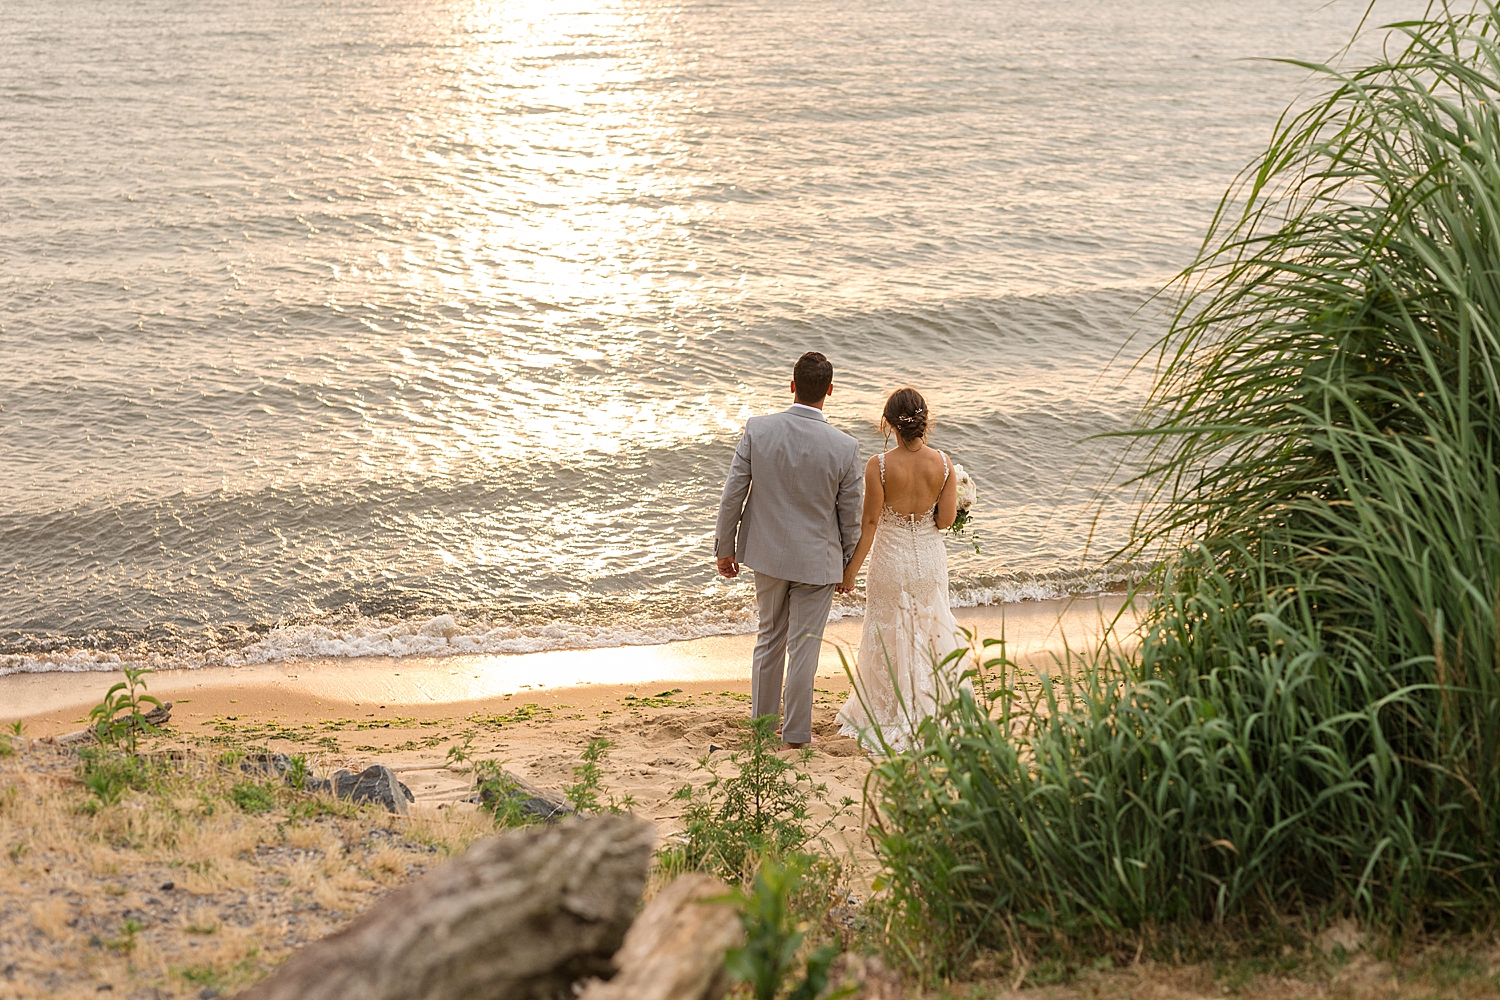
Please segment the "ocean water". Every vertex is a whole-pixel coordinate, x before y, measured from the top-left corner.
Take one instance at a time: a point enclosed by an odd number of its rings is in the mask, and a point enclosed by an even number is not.
[[[950,544],[955,603],[997,603],[1119,588],[1138,570],[1110,558],[1128,536],[1132,507],[1116,482],[1113,444],[1088,439],[1128,427],[1148,384],[1127,366],[1161,330],[1154,294],[1191,257],[1224,188],[1265,143],[1278,113],[1309,85],[1306,71],[1257,57],[1331,58],[1367,13],[1361,0],[1080,0],[1064,5],[998,0],[672,0],[5,0],[0,30],[0,672],[105,668],[127,657],[175,667],[318,654],[500,652],[655,641],[753,628],[749,587],[715,580],[709,551],[718,492],[744,418],[785,404],[791,363],[803,350],[824,350],[837,367],[828,416],[871,452],[883,445],[874,423],[886,392],[911,383],[931,400],[935,443],[965,465],[980,484],[976,540]],[[1422,3],[1377,3],[1371,24],[1421,11]]]

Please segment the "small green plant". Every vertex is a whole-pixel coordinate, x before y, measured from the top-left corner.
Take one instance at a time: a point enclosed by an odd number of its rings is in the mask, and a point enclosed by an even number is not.
[[[177,974],[187,982],[207,987],[215,987],[222,981],[222,977],[213,966],[205,964],[189,966],[176,970]]]
[[[778,756],[781,740],[774,730],[779,717],[769,714],[746,722],[747,738],[745,745],[729,754],[729,763],[738,773],[730,777],[719,774],[719,763],[710,758],[699,763],[711,777],[699,793],[687,784],[674,797],[687,803],[683,816],[685,828],[680,843],[665,849],[661,860],[668,871],[704,870],[739,883],[749,878],[761,855],[785,856],[798,851],[819,837],[833,824],[835,815],[852,803],[847,799],[834,806],[834,815],[819,825],[812,820],[811,805],[814,798],[826,795],[826,785],[816,784],[803,768],[813,752],[805,749],[793,762]]]
[[[471,762],[480,800],[480,809],[491,814],[499,827],[510,828],[535,824],[540,818],[524,807],[525,794],[515,780],[505,773],[500,763],[494,760],[476,760]]]
[[[472,758],[472,744],[476,732],[472,730],[467,730],[460,734],[462,739],[449,747],[446,756],[448,767],[460,766],[470,762]]]
[[[288,758],[288,765],[284,775],[284,781],[291,787],[299,791],[305,790],[311,774],[306,755],[301,753]]]
[[[607,759],[612,743],[602,738],[592,740],[582,754],[582,762],[572,769],[578,783],[564,788],[564,793],[578,814],[590,814],[602,812],[619,813],[628,811],[634,804],[633,796],[618,800],[612,796],[602,805],[599,796],[603,788],[601,763]]]
[[[138,935],[143,925],[132,917],[123,921],[118,935],[104,942],[105,946],[111,950],[127,955],[135,949]]]
[[[159,699],[146,693],[145,675],[152,672],[149,668],[128,666],[123,668],[126,679],[113,685],[100,703],[91,710],[89,717],[93,729],[101,743],[112,746],[123,746],[127,753],[134,754],[138,735],[142,732],[152,733],[156,730],[146,719],[141,705],[151,705],[158,709],[163,707]]]
[[[25,724],[23,720],[16,720],[9,724],[8,728],[12,736],[18,738],[23,737],[25,732]]]
[[[249,813],[256,813],[268,811],[276,806],[275,798],[271,791],[260,783],[246,781],[235,784],[229,792],[230,799],[242,810]]]
[[[294,798],[287,807],[288,819],[294,821],[314,820],[322,816],[352,817],[358,815],[364,806],[360,803],[345,799],[340,799],[328,794],[311,794]]]
[[[8,757],[13,755],[15,751],[10,738],[0,734],[0,758]]]
[[[220,987],[243,981],[253,973],[259,952],[259,948],[251,948],[241,959],[226,968],[222,968],[206,963],[176,968],[170,971],[187,982],[215,990]],[[202,995],[215,995],[205,990]]]
[[[153,777],[153,768],[149,763],[133,756],[128,756],[108,747],[93,747],[81,751],[78,772],[79,779],[93,798],[84,806],[85,812],[92,813],[117,802],[129,790],[144,791]]]
[[[767,858],[761,865],[749,894],[737,891],[735,898],[746,934],[746,945],[729,951],[726,956],[726,967],[732,977],[749,986],[756,1000],[817,1000],[828,986],[830,965],[840,952],[836,944],[824,944],[806,956],[801,977],[797,976],[798,960],[808,928],[795,920],[792,902],[802,880],[806,863],[795,857],[783,863]],[[829,993],[824,1000],[832,1000],[853,994],[853,987]]]

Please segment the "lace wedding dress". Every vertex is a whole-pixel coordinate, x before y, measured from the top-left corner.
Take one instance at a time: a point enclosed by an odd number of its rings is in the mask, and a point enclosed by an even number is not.
[[[951,662],[945,670],[952,675],[938,678],[935,667],[954,650],[967,645],[949,605],[949,581],[944,542],[935,522],[935,508],[919,515],[902,515],[887,506],[882,512],[870,552],[866,580],[866,609],[851,695],[838,714],[841,734],[856,737],[869,749],[880,749],[880,739],[896,750],[909,749],[919,723],[934,713],[938,698],[951,696],[960,665]],[[879,456],[880,482],[885,483],[884,454]],[[944,487],[950,467],[944,454]]]

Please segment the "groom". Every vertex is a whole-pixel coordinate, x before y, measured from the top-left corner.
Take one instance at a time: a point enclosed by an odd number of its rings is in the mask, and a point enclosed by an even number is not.
[[[857,441],[827,423],[821,410],[832,391],[833,366],[820,352],[807,352],[795,363],[791,388],[796,401],[784,412],[750,418],[737,447],[718,512],[715,548],[718,570],[725,578],[737,577],[740,563],[753,568],[760,622],[752,673],[752,717],[779,713],[783,716],[782,740],[789,746],[801,748],[812,742],[811,715],[815,671],[834,591],[859,540],[863,487]]]

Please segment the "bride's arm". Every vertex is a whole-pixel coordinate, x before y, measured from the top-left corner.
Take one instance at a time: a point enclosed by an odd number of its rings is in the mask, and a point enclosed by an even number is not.
[[[884,505],[883,488],[878,471],[878,458],[872,457],[867,464],[865,472],[866,486],[865,490],[860,539],[845,569],[843,580],[837,588],[840,592],[848,593],[854,589],[859,571],[873,543],[881,511]]]
[[[939,497],[935,519],[936,527],[940,530],[946,530],[952,526],[956,519],[957,511],[957,496],[958,476],[951,473],[951,462],[944,457],[950,471]]]

